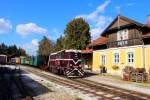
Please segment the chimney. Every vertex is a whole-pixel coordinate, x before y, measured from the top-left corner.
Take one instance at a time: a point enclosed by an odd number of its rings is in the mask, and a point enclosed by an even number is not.
[[[149,28],[150,26],[150,15],[148,15],[147,18],[147,23],[146,23]]]

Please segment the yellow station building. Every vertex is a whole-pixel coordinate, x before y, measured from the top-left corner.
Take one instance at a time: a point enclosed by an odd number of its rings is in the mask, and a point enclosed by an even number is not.
[[[117,16],[107,28],[102,32],[100,37],[99,37],[95,40],[89,45],[89,48],[93,49],[92,62],[92,71],[97,72],[99,72],[101,66],[105,66],[107,69],[107,73],[109,73],[113,75],[122,75],[122,69],[128,66],[136,68],[145,68],[147,72],[150,70],[150,16],[148,16],[148,20],[146,24],[142,24],[138,22],[120,15],[118,16]]]

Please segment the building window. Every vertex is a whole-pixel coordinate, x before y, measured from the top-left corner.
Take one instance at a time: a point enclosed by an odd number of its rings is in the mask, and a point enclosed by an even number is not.
[[[128,29],[123,29],[125,30],[121,30],[117,32],[117,39],[118,41],[123,40],[127,40],[128,38]]]
[[[133,63],[134,61],[134,56],[133,52],[128,52],[127,55],[127,62],[129,63]]]
[[[105,55],[101,55],[101,65],[105,65],[105,61],[106,59]]]
[[[119,53],[115,53],[114,56],[114,64],[118,64],[119,62]]]

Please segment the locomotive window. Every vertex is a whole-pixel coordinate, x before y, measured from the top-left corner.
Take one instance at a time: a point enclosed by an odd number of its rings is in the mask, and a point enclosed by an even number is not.
[[[68,56],[69,54],[69,60],[71,57],[71,53],[69,51]]]
[[[65,58],[64,57],[64,52],[61,52],[61,59]]]

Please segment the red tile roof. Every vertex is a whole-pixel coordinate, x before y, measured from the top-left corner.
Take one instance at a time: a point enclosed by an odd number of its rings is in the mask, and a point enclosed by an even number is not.
[[[150,32],[146,34],[143,34],[142,37],[144,38],[149,38],[150,36]]]
[[[90,43],[89,46],[93,46],[102,45],[107,43],[108,38],[102,36],[98,38]]]

